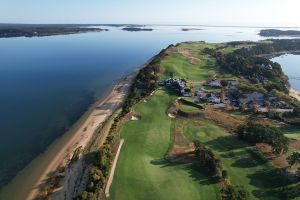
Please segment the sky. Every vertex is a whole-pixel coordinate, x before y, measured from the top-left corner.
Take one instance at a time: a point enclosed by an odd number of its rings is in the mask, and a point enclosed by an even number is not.
[[[264,26],[295,26],[300,27],[300,0],[0,0],[0,23],[95,23],[99,24],[110,23],[153,24],[207,25]]]

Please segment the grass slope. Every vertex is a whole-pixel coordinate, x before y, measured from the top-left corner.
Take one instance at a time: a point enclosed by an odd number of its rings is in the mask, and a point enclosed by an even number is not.
[[[175,97],[170,95],[159,89],[149,100],[147,103],[142,102],[138,104],[135,111],[143,116],[140,121],[132,121],[123,126],[121,134],[125,141],[118,163],[114,180],[111,190],[111,194],[110,199],[123,200],[145,200],[149,199],[157,200],[170,199],[174,200],[178,199],[192,199],[215,200],[217,197],[218,189],[216,185],[212,183],[205,175],[198,172],[189,164],[168,164],[163,158],[170,145],[171,139],[170,139],[173,121],[167,116],[165,112],[170,103],[174,102]]]

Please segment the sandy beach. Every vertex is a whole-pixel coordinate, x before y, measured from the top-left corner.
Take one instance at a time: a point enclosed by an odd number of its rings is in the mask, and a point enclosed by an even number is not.
[[[135,76],[135,72],[132,75],[128,76],[117,84],[114,87],[110,94],[100,103],[96,105],[81,125],[74,131],[73,135],[57,153],[55,157],[49,158],[49,162],[47,167],[41,175],[29,195],[24,199],[31,200],[35,198],[39,191],[39,185],[43,183],[47,178],[48,174],[55,171],[59,165],[66,165],[70,160],[73,154],[74,150],[80,147],[85,148],[87,144],[88,144],[97,128],[102,125],[102,124],[116,109],[120,107]]]
[[[292,88],[289,90],[290,97],[291,96],[295,98],[299,101],[300,101],[300,92]]]

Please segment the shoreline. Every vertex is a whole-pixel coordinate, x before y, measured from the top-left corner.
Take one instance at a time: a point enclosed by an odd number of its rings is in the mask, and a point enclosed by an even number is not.
[[[121,106],[127,94],[127,90],[131,85],[137,73],[141,68],[149,63],[149,61],[142,65],[132,72],[131,74],[122,76],[119,80],[114,81],[111,87],[106,91],[104,93],[103,97],[98,100],[90,106],[88,110],[78,119],[76,123],[72,125],[71,129],[58,138],[51,144],[48,146],[47,150],[39,155],[14,177],[0,192],[0,199],[4,199],[17,200],[22,199],[31,200],[35,198],[39,191],[39,185],[44,183],[50,173],[56,170],[59,165],[66,165],[70,160],[75,149],[81,146],[84,148],[88,145],[95,132],[105,121],[111,114]],[[17,187],[19,191],[15,193]]]
[[[289,95],[295,98],[299,101],[300,101],[300,92],[293,88],[290,88],[289,93]]]
[[[73,135],[63,148],[58,151],[56,156],[51,160],[48,166],[41,175],[37,182],[36,182],[35,186],[25,199],[27,200],[31,200],[35,198],[39,192],[39,185],[45,181],[50,173],[56,170],[59,165],[65,166],[69,163],[75,149],[82,147],[82,149],[85,149],[89,143],[97,129],[101,126],[110,115],[121,106],[127,94],[127,91],[131,85],[136,75],[136,72],[131,73],[133,74],[128,75],[120,81],[113,86],[112,89],[104,99],[96,102],[91,108],[89,113],[86,114],[86,119],[83,119],[81,124],[74,131]]]

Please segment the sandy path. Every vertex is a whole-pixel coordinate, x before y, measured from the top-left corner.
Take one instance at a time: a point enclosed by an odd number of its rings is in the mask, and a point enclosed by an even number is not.
[[[113,162],[110,173],[107,184],[106,183],[105,193],[106,197],[109,197],[109,192],[111,185],[113,181],[115,171],[117,163],[120,153],[122,146],[124,143],[124,139],[121,139],[118,149]]]
[[[86,119],[78,129],[74,131],[72,138],[62,147],[53,159],[50,162],[47,168],[46,168],[33,189],[26,199],[31,200],[38,194],[39,190],[38,186],[44,182],[47,178],[47,175],[56,170],[59,165],[63,165],[67,164],[70,160],[75,149],[81,146],[84,148],[88,144],[97,128],[121,105],[125,97],[133,79],[135,77],[135,73],[125,79],[115,86],[111,93],[101,103],[95,107]]]

